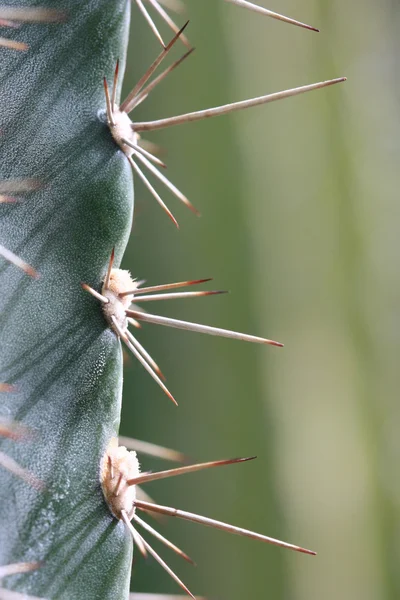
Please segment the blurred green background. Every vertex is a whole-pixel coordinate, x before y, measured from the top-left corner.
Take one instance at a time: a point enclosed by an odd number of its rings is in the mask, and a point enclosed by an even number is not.
[[[161,527],[163,533],[192,555],[199,565],[195,570],[163,549],[162,554],[196,594],[223,600],[338,600],[379,600],[400,598],[399,537],[400,524],[398,362],[400,339],[398,335],[400,288],[397,263],[398,231],[399,95],[398,50],[399,2],[392,0],[269,0],[259,0],[264,6],[320,27],[320,35],[244,11],[220,0],[187,0],[188,34],[197,51],[134,112],[134,120],[150,120],[345,75],[347,83],[237,114],[157,132],[147,138],[166,148],[169,176],[203,213],[198,220],[164,189],[155,184],[182,225],[178,232],[141,184],[136,181],[136,220],[123,266],[151,284],[214,276],[213,288],[230,290],[230,295],[153,305],[162,314],[266,336],[285,342],[285,349],[258,346],[148,325],[139,333],[139,339],[161,365],[180,407],[175,408],[133,358],[126,363],[121,433],[179,449],[197,461],[256,454],[258,461],[147,485],[146,490],[160,502],[235,523],[319,551],[314,558],[172,519]],[[131,38],[125,86],[126,93],[158,53],[160,48],[133,4]],[[176,585],[155,563],[136,557],[133,582],[134,591],[178,593]],[[166,468],[162,462],[142,457],[143,469]]]

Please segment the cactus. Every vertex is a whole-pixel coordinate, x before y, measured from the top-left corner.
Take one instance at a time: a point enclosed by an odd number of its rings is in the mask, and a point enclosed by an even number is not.
[[[3,49],[1,103],[8,109],[1,114],[2,147],[1,180],[36,178],[42,186],[13,204],[2,205],[1,243],[38,270],[41,278],[33,280],[12,265],[2,267],[2,360],[1,381],[14,386],[14,390],[1,396],[2,410],[33,431],[30,440],[6,441],[4,451],[33,476],[45,482],[46,488],[41,493],[3,469],[1,473],[0,564],[40,561],[43,567],[33,572],[6,578],[3,585],[43,598],[79,598],[85,588],[87,598],[127,598],[132,548],[123,528],[114,526],[98,485],[99,462],[111,436],[115,434],[119,422],[122,375],[121,350],[115,336],[104,327],[104,321],[80,286],[81,279],[96,285],[103,275],[112,245],[119,260],[130,231],[133,206],[132,180],[129,167],[116,150],[99,113],[104,105],[102,78],[119,57],[123,66],[126,48],[130,5],[124,0],[95,0],[85,3],[69,0],[56,5],[66,13],[64,23],[28,24],[7,34],[30,47],[25,53]],[[55,8],[50,1],[42,4],[43,8]]]
[[[3,108],[0,124],[3,145],[0,176],[1,211],[0,254],[12,263],[1,265],[1,414],[7,417],[0,429],[3,439],[0,460],[0,578],[0,596],[13,598],[6,590],[46,599],[128,599],[132,554],[131,533],[136,547],[159,558],[129,522],[142,523],[134,508],[178,516],[305,552],[313,552],[213,520],[137,499],[136,485],[152,478],[139,474],[136,455],[121,453],[132,464],[126,473],[109,447],[119,431],[122,382],[122,340],[172,400],[159,367],[126,326],[142,321],[281,346],[271,340],[141,312],[135,307],[136,302],[161,299],[167,295],[153,293],[181,287],[183,283],[143,287],[118,267],[131,230],[133,211],[132,168],[177,226],[177,221],[137,163],[141,163],[176,196],[195,211],[187,198],[155,167],[165,165],[142,146],[139,133],[263,104],[343,81],[337,79],[219,107],[155,121],[131,122],[128,115],[190,53],[191,49],[152,81],[151,76],[177,40],[191,44],[166,11],[177,6],[175,1],[147,0],[176,34],[166,46],[142,0],[135,1],[164,48],[126,100],[119,105],[120,75],[124,70],[130,7],[128,0],[66,0],[56,3],[43,0],[39,8],[24,2],[0,9],[0,24],[7,29],[7,36],[0,38],[4,66],[0,91]],[[310,29],[314,29],[241,0],[228,1]],[[121,482],[129,499],[122,510],[115,508],[114,497],[119,495]],[[215,291],[167,293],[168,298],[210,295]],[[172,475],[204,468],[203,464],[165,472]],[[218,461],[206,466],[218,466],[237,461]],[[107,80],[113,72],[114,82],[110,92]]]

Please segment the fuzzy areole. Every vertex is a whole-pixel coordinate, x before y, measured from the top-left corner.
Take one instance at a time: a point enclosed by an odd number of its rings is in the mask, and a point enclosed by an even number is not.
[[[117,438],[112,438],[101,463],[101,473],[100,478],[103,494],[112,514],[118,519],[122,519],[122,512],[123,510],[131,521],[135,512],[136,486],[130,486],[127,482],[138,477],[140,473],[140,465],[135,451],[128,451],[126,447],[122,446],[118,446],[118,442]]]

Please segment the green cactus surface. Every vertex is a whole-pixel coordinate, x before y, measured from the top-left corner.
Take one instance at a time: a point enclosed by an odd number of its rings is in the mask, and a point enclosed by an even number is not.
[[[133,188],[129,164],[117,149],[104,120],[104,95],[102,77],[111,75],[119,57],[123,69],[127,43],[130,3],[125,0],[43,0],[39,6],[64,11],[64,22],[24,24],[18,29],[7,29],[7,39],[17,39],[29,47],[24,52],[1,47],[0,122],[1,138],[0,181],[35,178],[39,189],[18,195],[17,202],[1,205],[0,242],[35,268],[41,277],[32,279],[12,264],[0,263],[1,313],[1,382],[13,385],[11,392],[1,394],[0,414],[24,424],[30,431],[25,440],[3,440],[0,449],[44,483],[40,491],[0,467],[0,565],[24,561],[41,561],[41,567],[31,573],[11,576],[1,582],[1,586],[44,598],[127,599],[133,545],[122,524],[113,519],[103,499],[99,484],[99,464],[110,437],[116,434],[119,424],[122,381],[122,358],[119,340],[107,327],[97,302],[80,288],[83,280],[98,289],[114,246],[118,265],[130,232],[133,208]],[[34,1],[7,2],[18,9],[37,5]]]

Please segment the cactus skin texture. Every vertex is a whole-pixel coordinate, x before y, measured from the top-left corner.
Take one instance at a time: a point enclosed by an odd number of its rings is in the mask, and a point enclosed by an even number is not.
[[[28,440],[1,440],[1,450],[46,484],[41,492],[0,467],[0,566],[23,561],[42,561],[41,567],[35,572],[11,576],[1,581],[3,587],[48,599],[128,599],[132,544],[124,528],[111,515],[103,499],[99,483],[99,463],[110,438],[118,432],[122,382],[122,355],[119,341],[107,327],[96,302],[80,288],[83,280],[98,288],[105,273],[111,250],[115,246],[118,265],[130,232],[133,208],[132,175],[124,155],[117,150],[102,116],[104,108],[103,75],[111,75],[118,57],[124,66],[127,43],[130,5],[129,0],[68,0],[10,1],[6,4],[20,8],[39,5],[66,11],[65,23],[26,24],[5,34],[30,45],[26,53],[1,48],[0,179],[38,178],[41,188],[20,196],[18,202],[1,206],[0,242],[34,266],[41,276],[35,281],[13,265],[0,261],[0,333],[1,361],[0,381],[14,385],[14,390],[0,395],[0,415],[21,422],[32,431]]]

